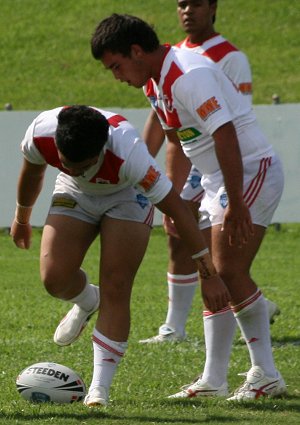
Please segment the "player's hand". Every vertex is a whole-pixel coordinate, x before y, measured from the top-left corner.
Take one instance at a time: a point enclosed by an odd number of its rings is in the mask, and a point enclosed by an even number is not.
[[[30,224],[31,223],[25,224],[20,224],[18,223],[14,220],[11,226],[10,235],[12,238],[15,244],[18,248],[25,249],[29,249],[31,242],[32,228]]]
[[[213,313],[214,313],[226,307],[230,301],[231,297],[228,290],[226,286],[218,274],[208,279],[201,279],[201,289],[203,301],[207,309]]]
[[[179,238],[180,238],[173,220],[169,217],[165,215],[163,217],[163,226],[166,233],[167,234],[174,237]]]
[[[254,235],[254,230],[250,212],[246,204],[242,202],[238,207],[236,206],[232,209],[229,205],[225,211],[223,223],[222,227],[222,231],[226,232],[228,236],[229,245],[232,246],[237,245],[240,249],[243,245],[248,243],[250,237]]]

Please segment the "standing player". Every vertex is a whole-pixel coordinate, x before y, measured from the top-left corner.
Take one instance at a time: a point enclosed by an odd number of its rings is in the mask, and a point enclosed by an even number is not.
[[[48,164],[61,170],[56,181],[52,202],[43,232],[41,244],[40,265],[41,278],[47,291],[53,296],[75,304],[56,329],[54,340],[60,346],[68,345],[75,341],[90,317],[99,307],[99,288],[91,284],[81,266],[88,249],[100,232],[101,250],[99,279],[100,285],[100,312],[93,332],[94,370],[92,382],[85,400],[87,406],[106,405],[109,397],[109,389],[118,364],[126,351],[130,324],[130,300],[133,281],[147,246],[153,217],[153,208],[149,199],[164,213],[173,217],[179,232],[196,260],[201,278],[204,303],[214,311],[226,306],[230,298],[227,290],[221,279],[217,276],[204,241],[191,212],[177,194],[168,178],[163,175],[134,128],[120,115],[90,107],[77,105],[42,112],[30,125],[21,146],[24,156],[23,166],[19,177],[16,214],[11,227],[11,234],[16,245],[21,248],[29,249],[31,234],[30,219],[32,208],[41,190],[45,171]]]
[[[160,44],[156,34],[150,25],[135,16],[114,14],[99,23],[91,40],[93,56],[101,61],[107,70],[111,70],[115,78],[137,88],[142,88],[159,117],[168,139],[167,148],[167,170],[176,190],[181,191],[187,177],[188,164],[192,162],[203,174],[201,182],[205,191],[203,206],[209,215],[205,233],[218,271],[223,278],[232,298],[231,304],[216,312],[205,310],[204,315],[204,327],[206,350],[206,360],[203,373],[197,381],[173,396],[178,398],[202,395],[228,395],[227,376],[236,320],[246,341],[252,363],[244,384],[229,400],[253,399],[263,395],[276,396],[286,392],[285,383],[275,366],[272,353],[267,307],[264,297],[250,275],[251,265],[258,251],[268,225],[279,202],[283,188],[283,174],[280,161],[262,133],[250,105],[232,82],[218,66],[203,56],[187,50]]]
[[[188,36],[176,46],[181,48],[191,50],[208,57],[218,64],[225,73],[236,85],[251,105],[252,99],[252,79],[250,67],[246,55],[215,31],[214,25],[217,9],[217,0],[177,0],[177,10],[180,24]],[[158,335],[139,341],[143,343],[157,343],[171,341],[179,341],[185,338],[185,327],[187,318],[198,282],[197,270],[180,238],[173,236],[171,231],[168,236],[169,260],[167,276],[168,288],[168,308],[165,323],[160,326]],[[181,194],[182,197],[188,204],[197,218],[201,200],[204,194],[201,184],[201,175],[194,166],[193,166]],[[144,129],[144,139],[151,154],[155,157],[164,141],[165,135],[155,112],[151,111]],[[276,304],[266,299],[271,324],[275,316],[279,314],[279,309]]]

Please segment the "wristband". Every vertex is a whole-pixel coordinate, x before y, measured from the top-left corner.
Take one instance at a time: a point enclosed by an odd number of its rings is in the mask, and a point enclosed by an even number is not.
[[[24,209],[32,209],[33,208],[33,204],[32,206],[24,206],[18,203],[20,202],[16,201],[16,206]]]
[[[33,206],[24,206],[16,202],[15,220],[17,224],[24,225],[28,224],[29,222]]]
[[[29,224],[29,222],[25,223],[23,223],[19,222],[17,218],[15,217],[14,221],[19,225],[25,226]]]
[[[205,255],[209,253],[209,249],[208,248],[204,248],[204,249],[195,254],[194,254],[190,257],[194,260],[200,258],[198,257],[203,257]]]
[[[209,253],[209,249],[205,248],[193,256],[191,257],[196,261],[199,273],[201,279],[209,279],[217,275],[217,272],[212,261],[211,257]]]

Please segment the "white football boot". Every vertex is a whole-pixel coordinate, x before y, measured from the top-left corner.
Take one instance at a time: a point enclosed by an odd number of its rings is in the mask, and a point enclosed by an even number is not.
[[[215,387],[202,380],[202,374],[197,380],[190,384],[183,386],[181,391],[167,397],[170,399],[181,399],[185,398],[204,397],[224,397],[228,395],[228,386],[226,382],[219,387]]]
[[[95,289],[95,299],[96,297],[95,305],[90,311],[86,311],[81,308],[75,303],[73,307],[62,320],[58,326],[56,330],[53,338],[55,343],[60,346],[64,346],[72,344],[80,335],[83,330],[94,313],[98,310],[100,301],[99,290],[99,286],[92,285]]]
[[[179,334],[175,329],[168,325],[164,324],[159,328],[159,334],[154,336],[147,339],[145,339],[139,340],[139,343],[144,344],[162,343],[165,342],[178,342],[182,341],[186,339],[186,335]]]
[[[108,403],[109,397],[109,393],[107,388],[103,386],[98,386],[100,387],[96,387],[90,391],[88,393],[85,398],[83,403],[88,407],[97,407],[106,406]]]
[[[242,386],[237,389],[234,393],[235,394],[226,400],[233,401],[238,401],[255,400],[262,397],[280,397],[286,393],[286,386],[284,381],[279,372],[277,372],[277,377],[267,377],[262,369],[258,366],[253,366],[246,375],[246,379]]]

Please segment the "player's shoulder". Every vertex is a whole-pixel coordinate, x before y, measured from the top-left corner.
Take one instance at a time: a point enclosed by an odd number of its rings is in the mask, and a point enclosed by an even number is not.
[[[184,49],[178,46],[173,46],[172,50],[173,52],[173,57],[171,57],[171,60],[178,61],[178,63],[180,63],[182,67],[188,67],[193,64],[197,64],[198,66],[205,65],[209,64],[211,62],[209,57],[206,57],[191,49]]]
[[[236,60],[245,60],[246,56],[237,46],[218,33],[217,33],[200,43],[192,43],[188,36],[183,40],[173,46],[175,52],[177,56],[182,58],[187,57],[192,54],[197,54],[216,63],[225,61],[229,60],[232,56],[236,58]],[[205,64],[205,59],[201,61]]]
[[[128,156],[136,141],[140,137],[138,131],[131,123],[123,113],[118,111],[109,111],[96,108],[101,114],[105,116],[109,124],[109,135],[108,140],[106,144],[106,148],[110,150],[120,157],[124,157]]]
[[[107,120],[112,130],[122,129],[123,131],[126,127],[128,129],[133,128],[133,126],[123,114],[117,111],[112,111],[104,110],[99,108],[93,107],[95,109],[101,113]]]
[[[57,108],[46,110],[42,112],[35,118],[34,123],[34,132],[35,136],[47,136],[47,135],[51,136],[55,133],[57,126],[57,119],[59,112],[64,108],[62,107],[57,107]]]
[[[43,121],[52,120],[56,118],[56,120],[59,113],[63,108],[64,107],[58,107],[49,110],[45,110],[39,113],[36,118],[37,121]]]
[[[206,56],[215,62],[219,62],[225,58],[230,55],[240,56],[244,56],[244,53],[233,43],[224,37],[220,34],[216,34],[216,35],[205,41],[202,46],[202,55]]]

